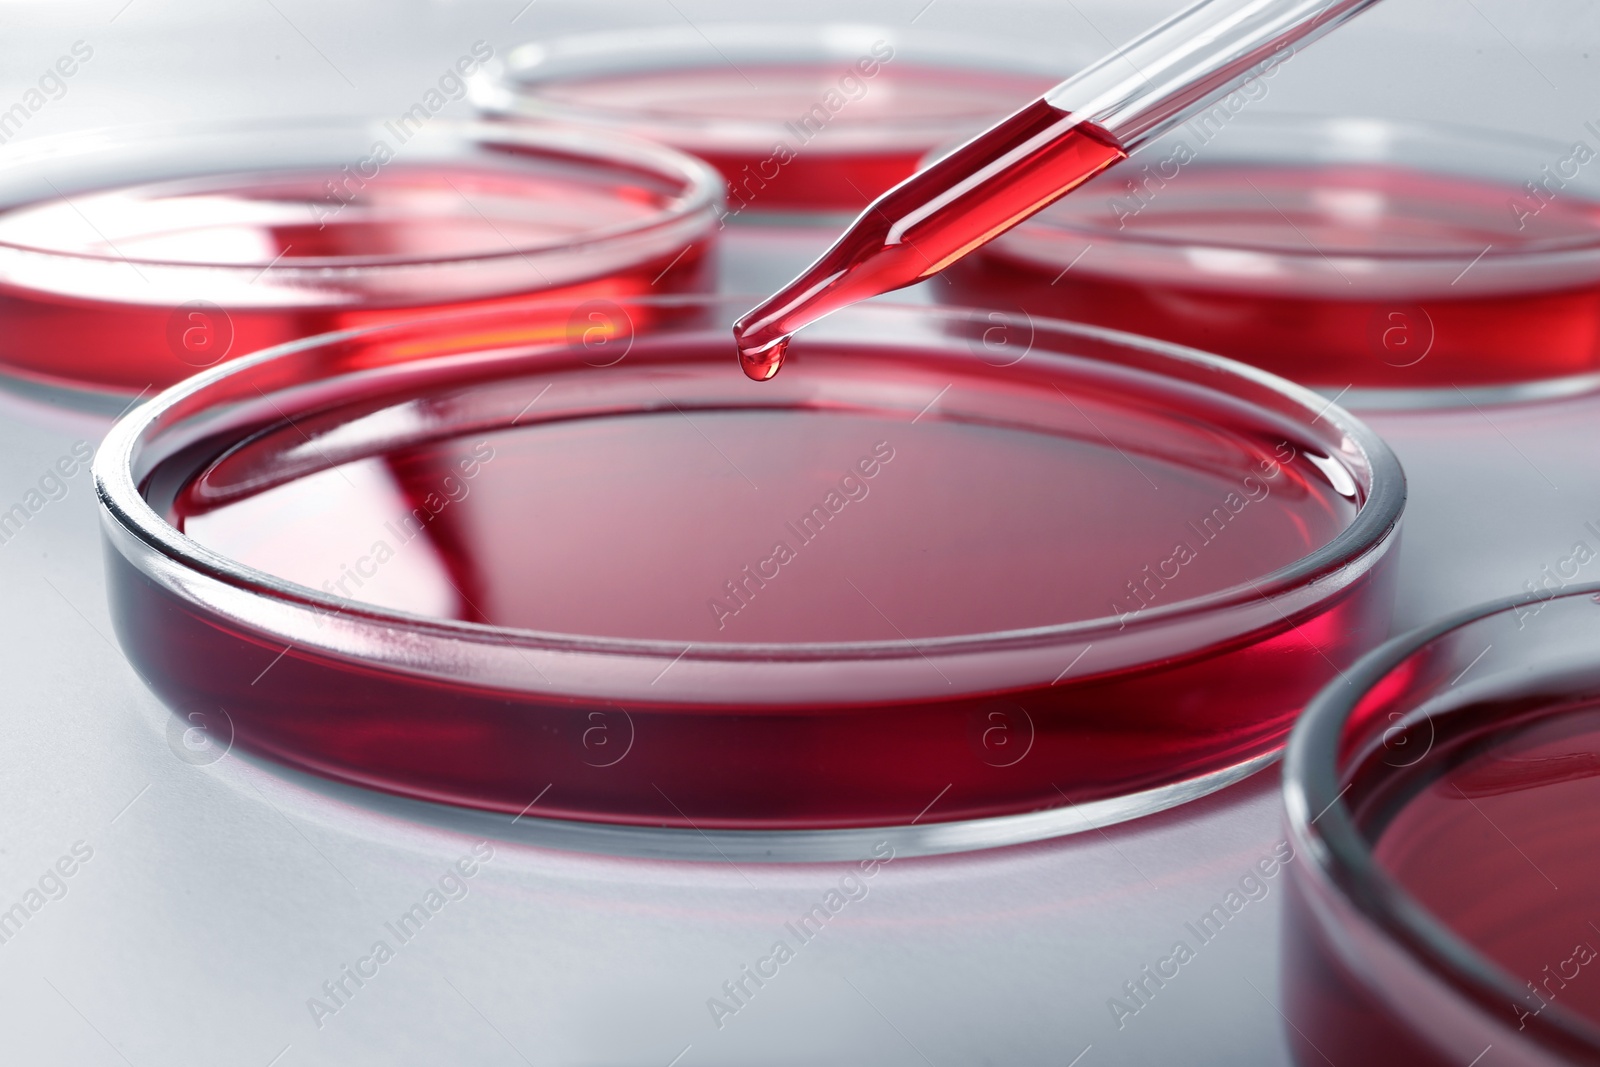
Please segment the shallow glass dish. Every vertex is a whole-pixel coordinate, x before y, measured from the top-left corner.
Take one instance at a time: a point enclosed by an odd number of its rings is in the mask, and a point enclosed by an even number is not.
[[[1593,973],[1600,943],[1594,910],[1600,870],[1600,585],[1556,596],[1548,592],[1482,607],[1396,639],[1367,657],[1316,698],[1290,739],[1284,771],[1289,830],[1297,858],[1290,866],[1282,967],[1289,1039],[1299,1065],[1330,1062],[1431,1067],[1475,1062],[1540,1065],[1600,1063],[1600,984]]]
[[[706,23],[619,33],[594,33],[528,43],[489,63],[471,81],[472,98],[487,114],[624,130],[693,153],[713,165],[728,179],[728,213],[735,220],[769,216],[775,212],[853,212],[915,171],[922,156],[944,141],[977,133],[1045,91],[1076,69],[1071,55],[1036,56],[1024,48],[908,29],[844,24],[780,25]]]
[[[963,305],[986,305],[1128,329],[1241,360],[1342,397],[1351,406],[1455,405],[1589,390],[1600,381],[1600,165],[1589,147],[1491,131],[1370,119],[1254,114],[1239,92],[950,269],[935,293]]]
[[[184,125],[91,131],[8,147],[0,178],[0,373],[86,389],[129,392],[162,387],[221,360],[315,334],[378,323],[427,309],[640,293],[702,292],[714,286],[712,248],[722,184],[705,164],[663,147],[604,132],[537,129],[413,116],[390,121],[324,120],[220,127]]]
[[[848,854],[868,832],[923,852],[978,847],[1076,831],[1164,808],[1237,779],[1274,758],[1296,713],[1323,682],[1386,634],[1404,480],[1395,458],[1365,426],[1318,396],[1250,368],[1139,338],[1058,322],[1002,337],[983,312],[872,304],[840,313],[802,335],[782,376],[755,384],[738,372],[728,329],[749,299],[677,297],[567,307],[563,330],[519,310],[437,316],[305,341],[204,372],[135,410],[114,427],[96,458],[117,634],[141,675],[179,714],[225,712],[240,747],[326,775],[410,796],[594,828],[658,827],[671,848],[704,849],[707,834],[791,831]]]

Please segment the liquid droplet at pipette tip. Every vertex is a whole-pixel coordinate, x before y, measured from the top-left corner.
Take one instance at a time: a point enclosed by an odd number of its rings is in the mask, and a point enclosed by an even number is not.
[[[763,344],[747,344],[743,336],[736,337],[739,353],[740,365],[746,376],[755,381],[762,382],[772,379],[782,367],[785,354],[792,335],[784,335],[776,340]]]

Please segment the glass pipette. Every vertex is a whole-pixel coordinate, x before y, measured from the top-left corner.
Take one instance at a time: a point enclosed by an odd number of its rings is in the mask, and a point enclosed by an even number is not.
[[[1030,216],[1158,136],[1190,118],[1370,6],[1378,0],[1201,0],[1058,86],[875,200],[823,257],[783,289],[741,318],[733,329],[746,375],[760,382],[776,375],[793,332],[840,308],[926,279]]]

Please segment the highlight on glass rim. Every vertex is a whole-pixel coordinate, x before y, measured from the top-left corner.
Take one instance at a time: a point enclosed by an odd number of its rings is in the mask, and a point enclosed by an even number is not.
[[[1600,918],[1591,828],[1600,817],[1600,289],[1600,18],[1583,0],[1076,0],[869,0],[851,5],[483,0],[205,5],[190,0],[12,1],[0,91],[0,651],[7,681],[0,900],[5,1046],[17,1063],[999,1064],[1487,1067],[1600,1063]]]

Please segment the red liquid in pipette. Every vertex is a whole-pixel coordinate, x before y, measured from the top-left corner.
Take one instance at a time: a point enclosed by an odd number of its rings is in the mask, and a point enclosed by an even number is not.
[[[930,276],[1127,156],[1110,134],[1039,99],[894,189],[866,210],[842,239],[800,277],[739,321],[734,331],[743,370],[753,380],[766,381],[780,370],[790,337],[796,330],[842,307],[916,283]]]

